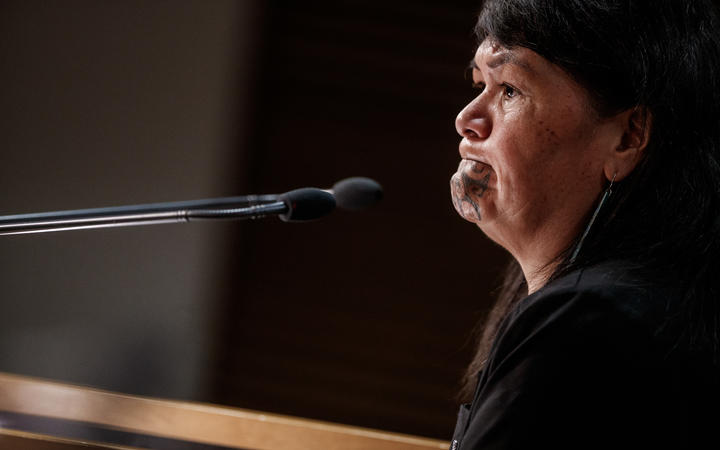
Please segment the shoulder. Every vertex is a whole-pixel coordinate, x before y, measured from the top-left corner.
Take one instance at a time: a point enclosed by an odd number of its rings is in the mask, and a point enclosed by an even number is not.
[[[559,448],[583,446],[590,448],[611,448],[627,435],[635,436],[629,442],[640,445],[653,427],[664,426],[667,417],[675,417],[678,401],[669,398],[667,387],[669,382],[667,364],[663,356],[666,346],[658,341],[656,332],[668,293],[665,289],[647,282],[634,271],[620,265],[596,267],[562,277],[520,302],[501,325],[484,369],[480,374],[463,448],[526,448],[531,445],[543,443]],[[563,435],[546,435],[556,424],[565,424]],[[587,436],[597,436],[597,443],[587,443]],[[515,429],[527,430],[525,435],[514,433]]]
[[[512,315],[515,319],[521,315],[547,312],[551,310],[561,308],[558,312],[573,313],[587,312],[593,314],[612,315],[617,319],[634,320],[658,320],[672,296],[672,289],[652,280],[636,266],[621,262],[614,262],[579,270],[555,280],[520,303]]]
[[[548,321],[571,320],[576,321],[578,325],[585,325],[599,321],[632,322],[638,325],[645,324],[651,328],[661,322],[668,303],[673,296],[672,290],[668,287],[652,281],[636,267],[622,262],[610,263],[576,271],[553,281],[539,291],[522,300],[507,319],[512,322],[527,322],[538,325]]]
[[[582,351],[586,353],[590,351],[611,355],[615,358],[623,356],[632,357],[634,353],[647,353],[650,347],[659,347],[658,331],[662,326],[667,305],[673,296],[671,289],[652,281],[635,266],[620,262],[605,264],[574,272],[555,280],[537,292],[520,301],[500,326],[490,357],[489,365],[496,363],[517,352],[518,348],[534,347],[539,343],[545,343],[544,351]]]
[[[635,267],[620,263],[608,263],[561,277],[521,301],[500,326],[484,369],[479,374],[477,387],[460,448],[527,448],[534,446],[557,448],[680,448],[695,436],[713,436],[717,413],[717,387],[711,379],[716,372],[693,370],[677,355],[667,357],[674,344],[658,331],[664,322],[668,303],[673,301],[676,293],[672,280],[660,280]],[[716,412],[711,416],[702,413],[710,403]],[[558,433],[548,433],[560,424],[563,430]]]

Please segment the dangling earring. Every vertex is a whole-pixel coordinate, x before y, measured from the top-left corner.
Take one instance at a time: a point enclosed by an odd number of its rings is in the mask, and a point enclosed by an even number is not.
[[[599,203],[594,212],[577,245],[569,261],[569,262],[573,264],[580,251],[584,241],[590,230],[599,213],[599,212],[606,201],[612,193],[612,189],[617,173],[615,172],[609,186],[604,192]]]

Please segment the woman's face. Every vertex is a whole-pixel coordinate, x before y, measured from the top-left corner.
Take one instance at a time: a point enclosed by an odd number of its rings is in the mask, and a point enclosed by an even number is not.
[[[506,248],[519,260],[522,252],[553,244],[547,240],[565,240],[556,244],[557,252],[563,250],[577,233],[587,214],[607,182],[602,170],[608,149],[616,144],[612,126],[600,119],[591,107],[587,92],[564,71],[529,49],[520,48],[507,49],[487,40],[480,45],[473,60],[472,78],[479,94],[457,115],[456,128],[462,139],[458,149],[462,159],[451,181],[453,203],[459,214],[467,220],[475,223],[491,238]]]

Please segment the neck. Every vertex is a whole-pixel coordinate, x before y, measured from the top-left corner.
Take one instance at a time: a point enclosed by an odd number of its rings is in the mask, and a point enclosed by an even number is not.
[[[533,242],[520,247],[524,251],[511,252],[521,266],[528,289],[528,294],[534,293],[546,284],[558,266],[561,261],[560,257],[577,235],[578,226],[570,226],[566,228],[554,227],[546,233],[539,232]]]
[[[531,294],[542,288],[547,282],[558,265],[558,261],[554,261],[541,267],[532,267],[534,268],[527,267],[521,263],[521,267],[525,278],[528,290],[528,294]]]

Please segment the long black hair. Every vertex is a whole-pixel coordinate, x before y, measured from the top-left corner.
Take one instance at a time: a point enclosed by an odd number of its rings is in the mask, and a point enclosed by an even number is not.
[[[650,137],[643,158],[632,174],[613,186],[613,194],[601,210],[576,259],[568,257],[578,244],[578,238],[558,258],[551,280],[573,271],[605,261],[617,259],[636,262],[661,281],[672,279],[680,297],[668,312],[667,328],[676,330],[676,346],[710,355],[717,363],[720,349],[720,27],[716,6],[709,0],[485,0],[475,30],[479,42],[490,39],[507,48],[527,47],[560,67],[589,91],[593,107],[600,116],[608,116],[634,107],[647,114]],[[513,261],[508,270],[496,304],[484,323],[477,353],[466,374],[464,393],[471,392],[476,373],[484,364],[499,323],[527,291],[518,262]]]

